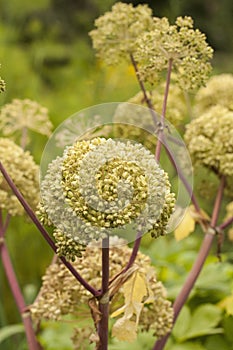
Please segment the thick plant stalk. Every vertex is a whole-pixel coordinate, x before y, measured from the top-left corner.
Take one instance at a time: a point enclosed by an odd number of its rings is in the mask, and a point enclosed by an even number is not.
[[[221,205],[225,183],[225,177],[222,177],[221,180],[216,198],[212,215],[211,220],[210,229],[214,232],[206,233],[204,238],[200,249],[198,255],[181,291],[175,301],[173,305],[174,313],[174,325],[176,320],[192,289],[202,269],[206,259],[210,251],[215,235],[215,229],[217,222]],[[162,338],[155,343],[153,350],[163,350],[170,335],[168,334]]]
[[[143,94],[144,100],[145,100],[148,107],[149,108],[152,110],[154,110],[152,103],[147,94],[146,91],[144,84],[140,77],[138,69],[137,62],[135,60],[133,55],[131,53],[130,55],[131,62],[132,64],[134,69],[138,82]],[[156,124],[157,122],[156,117],[155,119],[153,115],[152,116],[155,123]]]
[[[169,91],[170,82],[171,78],[172,67],[173,61],[172,59],[169,59],[167,73],[166,83],[164,97],[162,110],[161,121],[162,130],[160,131],[159,131],[157,144],[156,147],[155,157],[157,161],[158,162],[159,162],[161,153],[162,146],[163,130],[166,112],[167,106],[167,102]]]
[[[24,298],[19,285],[11,260],[7,247],[4,240],[5,228],[7,227],[6,222],[4,226],[3,226],[1,221],[0,230],[0,254],[6,276],[12,293],[18,309],[20,313],[24,327],[29,350],[40,350],[41,348],[36,338],[32,323],[31,317],[29,312],[27,312],[27,307],[25,303]]]
[[[108,237],[102,240],[102,280],[101,297],[99,301],[99,310],[101,314],[101,318],[98,324],[98,328],[99,342],[98,350],[107,350],[108,348],[108,330],[109,308],[109,297],[108,293],[109,279],[109,239]]]
[[[23,196],[17,188],[1,162],[0,163],[0,170],[8,184],[17,198],[24,208],[26,212],[35,225],[42,234],[45,239],[55,253],[57,249],[55,244],[51,238],[50,237],[48,233],[40,222],[31,208]],[[72,264],[68,262],[64,256],[60,257],[60,259],[63,263],[70,271],[79,282],[92,294],[97,297],[101,294],[100,291],[98,291],[90,285],[89,285],[87,281],[83,279],[81,275],[76,271]]]

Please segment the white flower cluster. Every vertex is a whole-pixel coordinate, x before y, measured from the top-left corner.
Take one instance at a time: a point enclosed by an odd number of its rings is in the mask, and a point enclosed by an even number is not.
[[[169,218],[174,208],[174,194],[170,192],[170,185],[167,174],[157,165],[153,155],[140,144],[126,143],[110,139],[96,138],[89,141],[79,141],[65,150],[63,157],[59,157],[50,164],[46,175],[41,185],[42,201],[41,215],[45,221],[49,220],[56,228],[55,232],[59,232],[60,242],[62,232],[65,240],[63,246],[68,239],[72,239],[81,246],[85,246],[92,240],[102,238],[111,233],[116,228],[125,228],[127,224],[133,224],[136,230],[142,233],[151,232],[152,236],[158,236],[165,233]],[[64,254],[64,249],[59,248]]]

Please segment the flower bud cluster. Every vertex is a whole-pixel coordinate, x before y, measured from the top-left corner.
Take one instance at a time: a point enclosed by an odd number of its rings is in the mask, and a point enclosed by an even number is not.
[[[79,251],[77,244],[85,246],[93,239],[97,240],[104,237],[116,228],[124,228],[128,224],[134,224],[135,228],[143,233],[150,232],[152,236],[156,237],[165,233],[169,218],[174,208],[174,194],[170,192],[170,185],[167,174],[159,167],[152,154],[140,144],[126,143],[110,139],[97,138],[87,141],[79,141],[65,150],[63,157],[59,157],[50,164],[48,171],[42,183],[41,190],[43,203],[40,212],[45,222],[51,221],[57,230],[55,239],[59,237],[59,252],[71,257],[71,246],[69,242],[72,238],[77,249],[75,253]]]
[[[233,112],[219,105],[211,108],[211,109],[192,121],[187,127],[184,137],[188,147],[194,165],[202,165],[210,169],[218,175],[224,175],[232,178],[233,174],[233,127],[232,129],[233,121]]]
[[[134,53],[137,47],[136,42],[137,37],[151,27],[153,22],[152,17],[152,10],[146,5],[139,5],[135,7],[131,4],[127,4],[119,2],[113,5],[111,12],[107,12],[102,16],[95,20],[95,24],[96,28],[89,33],[93,41],[93,46],[96,51],[99,58],[108,64],[117,64],[123,60],[129,60],[129,55]]]
[[[34,319],[39,320],[44,319],[61,320],[64,315],[71,314],[76,315],[82,304],[87,304],[91,296],[89,292],[80,284],[76,280],[63,264],[58,261],[49,266],[43,278],[43,283],[37,299],[30,309]],[[136,263],[140,271],[146,274],[149,281],[150,288],[153,293],[153,302],[144,305],[140,318],[140,323],[143,329],[147,331],[152,328],[156,335],[160,337],[170,330],[172,326],[173,312],[170,301],[166,300],[166,292],[161,282],[157,281],[155,271],[151,266],[151,262],[149,257],[139,252],[136,259]],[[101,256],[99,247],[92,246],[88,246],[81,259],[76,259],[72,266],[78,271],[82,271],[82,277],[98,290],[101,284],[101,279],[99,272],[101,269]],[[122,270],[122,266],[125,266],[129,260],[132,250],[120,239],[116,237],[111,237],[115,240],[114,245],[110,250],[110,280]],[[117,290],[116,298],[111,299],[110,306],[110,313],[118,307],[119,300],[123,299],[122,289]],[[120,244],[115,246],[116,241]]]
[[[6,169],[16,186],[31,206],[34,208],[36,207],[39,201],[39,188],[38,177],[39,169],[29,152],[27,150],[26,152],[12,141],[12,140],[4,138],[0,138],[0,147],[1,161],[3,165]],[[2,174],[0,174],[0,208],[4,209],[12,216],[24,214],[24,210],[18,200],[12,192],[10,188],[4,179]]]
[[[22,129],[27,128],[44,135],[50,136],[52,127],[51,123],[48,116],[48,112],[47,108],[43,107],[39,104],[37,102],[26,99],[22,100],[18,99],[14,99],[12,102],[2,107],[0,114],[0,128],[4,136],[8,136],[13,134],[17,131]]]
[[[178,17],[174,25],[170,24],[167,18],[160,18],[154,17],[153,29],[145,33],[138,40],[138,49],[136,52],[136,59],[139,64],[139,72],[142,79],[153,84],[159,79],[159,73],[168,68],[168,62],[171,60],[176,73],[174,80],[183,90],[192,90],[204,84],[211,70],[211,66],[209,61],[212,57],[213,51],[206,41],[206,36],[197,29],[193,29],[193,21],[191,17]]]
[[[196,95],[195,102],[195,114],[197,117],[204,113],[204,112],[217,105],[222,106],[232,111],[233,111],[233,74],[222,74],[216,75],[211,77],[208,81],[205,87],[200,88]]]
[[[140,318],[140,327],[142,331],[146,331],[151,330],[153,331],[155,336],[159,338],[163,336],[169,332],[172,328],[173,324],[173,314],[170,301],[166,299],[166,291],[162,283],[156,280],[156,276],[152,275],[150,279],[150,287],[153,293],[156,297],[156,302],[145,306]],[[157,315],[157,317],[154,316]]]

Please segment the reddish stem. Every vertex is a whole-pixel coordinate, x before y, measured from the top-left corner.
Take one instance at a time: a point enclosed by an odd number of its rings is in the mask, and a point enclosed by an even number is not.
[[[40,232],[41,232],[43,236],[55,253],[57,249],[55,244],[51,238],[50,238],[49,234],[42,225],[29,205],[23,196],[17,188],[9,175],[1,162],[0,163],[0,170],[2,173],[5,179],[15,195],[24,208],[26,212]],[[74,276],[84,287],[86,289],[92,294],[95,296],[99,296],[100,292],[98,291],[90,285],[89,285],[87,281],[82,278],[80,274],[76,271],[72,264],[67,261],[65,257],[61,256],[60,259],[63,263],[70,271]]]
[[[231,217],[224,222],[220,225],[217,227],[221,230],[223,230],[229,226],[233,223],[233,216]]]
[[[22,320],[25,330],[28,346],[30,350],[40,350],[41,348],[36,339],[35,333],[32,324],[32,320],[29,312],[26,312],[26,305],[15,273],[9,254],[8,250],[3,238],[5,233],[3,226],[1,224],[0,229],[0,252],[1,258],[4,268],[5,273],[15,301],[18,309],[21,315]]]
[[[137,234],[136,240],[135,240],[133,248],[131,254],[130,258],[126,266],[123,270],[122,272],[126,272],[134,263],[136,259],[138,251],[139,251],[141,241],[142,237],[142,233],[139,231]]]
[[[184,285],[176,299],[173,306],[174,312],[174,316],[173,325],[174,325],[178,316],[190,293],[201,271],[211,248],[215,235],[211,233],[206,233],[197,257],[191,270],[186,280]],[[222,177],[221,180],[218,191],[215,201],[214,207],[211,219],[210,227],[214,228],[216,226],[222,201],[223,194],[225,183],[225,177]],[[170,335],[170,333],[165,336],[156,342],[152,350],[162,350],[164,347]]]
[[[102,279],[101,298],[99,302],[99,310],[101,313],[101,318],[98,325],[98,333],[100,342],[99,345],[98,350],[107,350],[108,348],[108,329],[109,307],[109,298],[108,294],[109,278],[109,237],[106,238],[102,240]]]
[[[158,162],[159,162],[161,153],[162,145],[163,134],[163,130],[165,118],[167,106],[167,102],[169,90],[170,83],[171,77],[172,68],[173,60],[171,59],[169,59],[168,64],[167,74],[165,90],[163,103],[161,119],[161,124],[162,130],[160,131],[159,131],[157,144],[156,147],[155,157],[157,161]]]
[[[184,175],[178,164],[179,163],[176,163],[173,155],[170,149],[164,140],[164,144],[167,155],[168,155],[171,162],[178,175],[180,179],[184,185],[197,212],[201,213],[201,210],[197,200],[193,192],[192,188]]]

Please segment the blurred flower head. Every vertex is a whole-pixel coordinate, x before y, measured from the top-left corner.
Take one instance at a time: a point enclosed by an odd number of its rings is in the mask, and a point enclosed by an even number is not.
[[[207,111],[199,117],[191,121],[192,122],[186,126],[185,138],[194,166],[199,165],[203,165],[213,171],[218,175],[224,175],[232,178],[233,174],[233,127],[232,129],[233,121],[233,112],[224,107],[218,105]]]
[[[224,107],[232,111],[233,109],[233,74],[222,74],[218,75],[215,75],[210,78],[207,83],[205,87],[200,88],[196,95],[195,102],[195,114],[197,117],[214,106],[219,105]]]
[[[26,152],[12,141],[8,139],[4,138],[0,138],[0,153],[1,157],[0,159],[3,165],[6,169],[16,186],[31,206],[34,208],[37,206],[39,199],[39,185],[38,180],[39,168],[35,163],[32,157],[27,150]],[[4,209],[12,216],[24,214],[24,210],[18,200],[13,193],[1,174],[0,175],[0,208]]]
[[[77,317],[79,310],[82,310],[83,304],[87,306],[91,295],[74,277],[59,260],[51,264],[47,269],[43,279],[43,283],[39,295],[34,304],[30,308],[33,318],[38,321],[43,319],[58,320],[62,320],[62,317],[68,314],[72,314]],[[161,282],[157,281],[155,271],[151,264],[150,258],[139,251],[135,262],[139,272],[144,274],[146,280],[150,288],[150,301],[144,305],[140,318],[140,325],[144,331],[153,330],[156,336],[160,337],[167,333],[172,327],[173,311],[171,304],[166,298],[166,291]],[[100,251],[97,246],[88,246],[81,259],[76,259],[73,264],[74,268],[78,271],[82,271],[82,277],[98,290],[101,284],[101,277],[99,273],[102,264]],[[125,241],[116,237],[111,237],[110,240],[114,240],[115,243],[110,251],[110,280],[119,273],[129,260],[132,250],[127,246]],[[121,287],[112,298],[110,304],[110,312],[114,311],[123,300],[123,292]]]
[[[152,19],[152,10],[146,5],[139,5],[133,8],[133,5],[119,2],[113,5],[112,11],[107,12],[102,16],[95,20],[96,29],[89,32],[93,42],[93,46],[96,51],[98,57],[108,64],[117,64],[121,61],[126,59],[129,60],[129,55],[134,53],[137,47],[136,40],[139,35],[151,28],[153,22]]]
[[[18,99],[14,99],[12,102],[2,107],[0,114],[0,127],[1,131],[4,136],[10,136],[14,134],[18,131],[22,131],[24,129],[29,129],[41,134],[48,136],[50,136],[52,128],[52,124],[49,119],[48,114],[47,108],[43,107],[38,103],[34,101],[27,99],[22,100]]]

